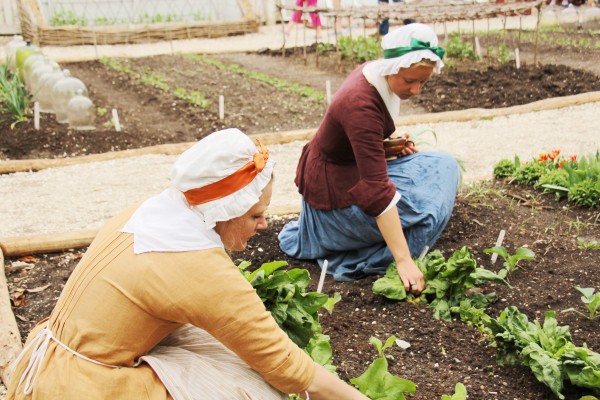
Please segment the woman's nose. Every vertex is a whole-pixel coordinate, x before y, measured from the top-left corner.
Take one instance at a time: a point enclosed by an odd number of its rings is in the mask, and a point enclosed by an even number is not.
[[[416,83],[412,85],[410,90],[413,95],[417,95],[419,94],[422,87],[422,84],[420,83]]]
[[[262,217],[258,222],[257,227],[258,230],[263,230],[268,228],[268,223],[266,217]]]

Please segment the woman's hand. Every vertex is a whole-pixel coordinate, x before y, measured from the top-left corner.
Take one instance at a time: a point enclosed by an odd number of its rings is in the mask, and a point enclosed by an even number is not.
[[[386,159],[389,158],[395,158],[404,156],[416,153],[418,151],[416,147],[414,142],[410,140],[410,135],[407,133],[400,136],[388,139],[384,141],[384,146]]]
[[[404,285],[405,289],[407,293],[412,293],[416,295],[420,294],[425,288],[425,283],[423,274],[413,260],[409,258],[409,259],[402,261],[396,261],[397,270]]]

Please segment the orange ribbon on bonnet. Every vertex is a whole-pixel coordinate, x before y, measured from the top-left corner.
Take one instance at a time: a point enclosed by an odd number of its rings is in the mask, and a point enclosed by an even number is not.
[[[190,206],[202,204],[225,197],[241,189],[249,184],[265,167],[269,158],[269,150],[256,138],[256,143],[260,148],[259,152],[254,154],[253,159],[232,174],[220,180],[207,185],[203,187],[191,189],[183,193]]]

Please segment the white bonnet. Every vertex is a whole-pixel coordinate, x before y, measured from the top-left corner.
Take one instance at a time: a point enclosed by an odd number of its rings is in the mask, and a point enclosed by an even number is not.
[[[429,43],[432,48],[438,46],[438,38],[436,33],[427,25],[420,23],[411,23],[391,31],[382,38],[382,46],[383,50],[393,49],[401,47],[410,47],[412,39],[414,39]],[[393,58],[381,59],[374,61],[373,71],[380,76],[394,75],[402,68],[408,68],[412,65],[424,59],[435,61],[436,65],[434,71],[439,73],[444,64],[441,58],[434,52],[430,50],[415,50],[401,56]]]
[[[254,159],[254,155],[260,150],[251,138],[237,128],[231,128],[215,132],[205,137],[179,156],[172,169],[172,183],[175,188],[183,193],[192,189],[202,188],[212,183],[223,180],[239,170]],[[232,193],[221,198],[189,207],[202,218],[209,229],[214,227],[217,221],[226,221],[243,215],[258,202],[263,190],[270,181],[272,177],[275,162],[270,157],[263,168],[248,184]]]

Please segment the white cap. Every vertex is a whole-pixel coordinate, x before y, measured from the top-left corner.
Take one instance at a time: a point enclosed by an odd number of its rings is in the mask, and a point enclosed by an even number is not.
[[[172,183],[175,188],[184,194],[189,190],[201,188],[213,183],[223,180],[254,160],[255,156],[260,150],[251,138],[238,129],[231,128],[215,132],[202,139],[189,149],[180,155],[172,168]],[[275,163],[270,157],[264,167],[248,184],[232,193],[219,198],[196,205],[191,205],[191,209],[202,218],[209,229],[214,227],[217,221],[226,221],[243,215],[258,202],[263,190],[270,181],[272,176]]]
[[[391,31],[383,37],[382,42],[383,51],[400,47],[410,47],[413,39],[429,43],[432,48],[438,45],[438,38],[435,32],[427,25],[420,23],[411,23]],[[381,76],[393,75],[397,74],[400,68],[408,68],[412,65],[426,59],[436,62],[434,72],[439,73],[444,64],[441,58],[433,51],[424,49],[412,51],[399,57],[375,60],[372,64],[374,64],[372,71]]]

